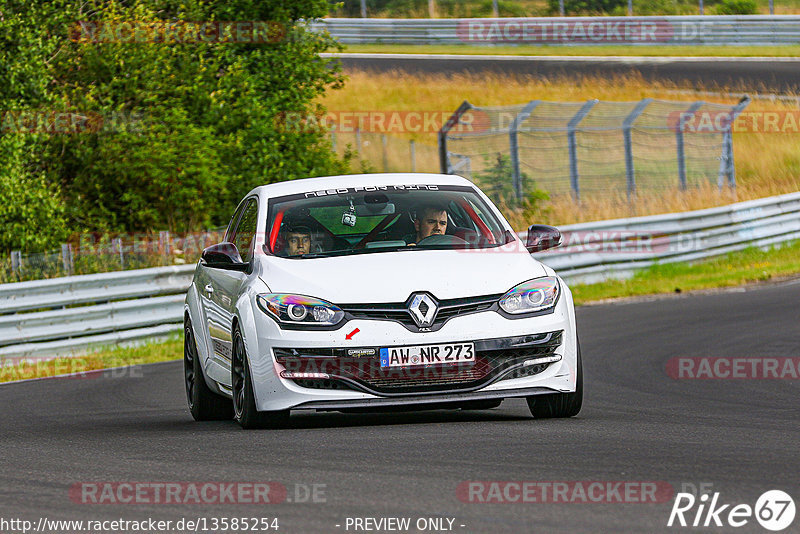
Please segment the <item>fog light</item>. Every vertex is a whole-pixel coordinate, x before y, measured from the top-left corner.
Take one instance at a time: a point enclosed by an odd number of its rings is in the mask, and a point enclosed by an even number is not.
[[[327,373],[307,372],[295,372],[283,370],[280,374],[281,378],[290,379],[329,379],[330,377]]]
[[[523,366],[528,366],[556,362],[561,360],[562,356],[558,354],[555,354],[551,356],[543,357],[527,360],[523,362]]]

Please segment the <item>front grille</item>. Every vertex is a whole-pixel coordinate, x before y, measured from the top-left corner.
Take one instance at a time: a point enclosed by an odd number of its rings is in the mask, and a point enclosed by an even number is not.
[[[339,306],[351,319],[389,320],[399,322],[408,329],[415,332],[419,330],[408,309],[408,303],[390,303],[386,304],[348,304]],[[435,319],[430,328],[431,332],[437,330],[447,321],[456,316],[492,310],[503,294],[492,295],[443,300],[438,302],[439,309]]]
[[[356,349],[274,349],[276,360],[288,371],[307,373],[326,373],[330,378],[311,378],[293,379],[298,386],[314,389],[347,389],[385,395],[427,392],[470,390],[480,388],[497,379],[518,378],[537,374],[545,370],[550,364],[541,364],[522,367],[522,363],[527,360],[553,355],[562,342],[563,330],[544,334],[475,341],[476,360],[474,364],[452,364],[388,369],[380,367],[379,347],[364,347]],[[348,351],[361,351],[362,356],[348,356]]]

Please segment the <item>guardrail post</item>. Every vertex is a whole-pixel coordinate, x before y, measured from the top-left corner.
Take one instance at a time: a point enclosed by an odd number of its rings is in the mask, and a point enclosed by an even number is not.
[[[452,168],[449,161],[449,156],[447,150],[447,135],[452,128],[459,122],[462,115],[473,107],[468,101],[464,101],[443,125],[438,134],[439,155],[440,163],[440,170],[441,174],[451,174]]]
[[[122,242],[121,238],[114,238],[112,241],[112,252],[116,251],[118,254],[120,262],[120,268],[124,270],[124,254]]]
[[[411,172],[416,172],[416,155],[415,142],[414,140],[410,140],[410,145],[409,143],[410,151]]]
[[[703,0],[699,0],[699,15],[704,15],[704,2]]]
[[[165,257],[169,258],[170,252],[170,236],[169,231],[159,231],[159,247],[163,253]]]
[[[690,115],[694,113],[706,103],[702,101],[697,101],[690,106],[687,111],[680,115],[676,127],[677,166],[678,165],[679,188],[685,191],[687,188],[686,167],[684,143],[683,127],[684,121],[682,120],[684,113]]]
[[[633,2],[632,0],[628,0],[628,16],[633,16]]]
[[[576,128],[580,122],[598,102],[597,98],[586,102],[581,108],[570,120],[567,126],[567,136],[569,156],[570,180],[572,189],[576,199],[580,199],[579,177],[578,172],[577,157]]]
[[[388,142],[386,133],[381,135],[382,149],[382,158],[383,168],[384,172],[388,172],[388,159],[387,142]]]
[[[521,111],[514,118],[509,128],[509,139],[510,155],[512,170],[512,184],[515,195],[518,201],[522,201],[523,195],[522,182],[520,168],[518,138],[518,131],[520,124],[526,120],[540,102],[539,100],[534,100],[525,105]]]
[[[652,98],[645,98],[637,104],[633,111],[626,117],[623,123],[623,133],[625,148],[625,154],[626,176],[628,201],[636,188],[635,179],[634,164],[633,160],[631,130],[634,123],[648,105],[652,102]]]
[[[19,274],[21,270],[21,252],[17,250],[11,250],[11,261],[12,273]]]
[[[67,275],[73,275],[74,265],[72,255],[72,248],[70,244],[66,243],[61,245],[61,254],[63,267],[64,271]]]

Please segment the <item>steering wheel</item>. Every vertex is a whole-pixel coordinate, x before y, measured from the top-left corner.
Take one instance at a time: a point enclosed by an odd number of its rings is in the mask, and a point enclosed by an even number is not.
[[[468,244],[467,241],[456,236],[444,234],[433,234],[425,238],[424,238],[417,243],[417,246],[454,245]]]

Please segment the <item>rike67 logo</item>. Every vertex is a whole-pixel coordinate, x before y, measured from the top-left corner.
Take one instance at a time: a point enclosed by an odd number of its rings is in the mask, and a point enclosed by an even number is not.
[[[791,496],[780,490],[771,490],[762,494],[757,500],[754,507],[747,504],[735,504],[725,503],[721,501],[719,492],[715,492],[709,499],[709,494],[704,494],[697,498],[692,493],[677,493],[668,521],[667,526],[696,527],[732,527],[737,528],[745,526],[754,518],[764,528],[771,531],[782,531],[791,525],[795,517],[796,511],[795,504]]]

